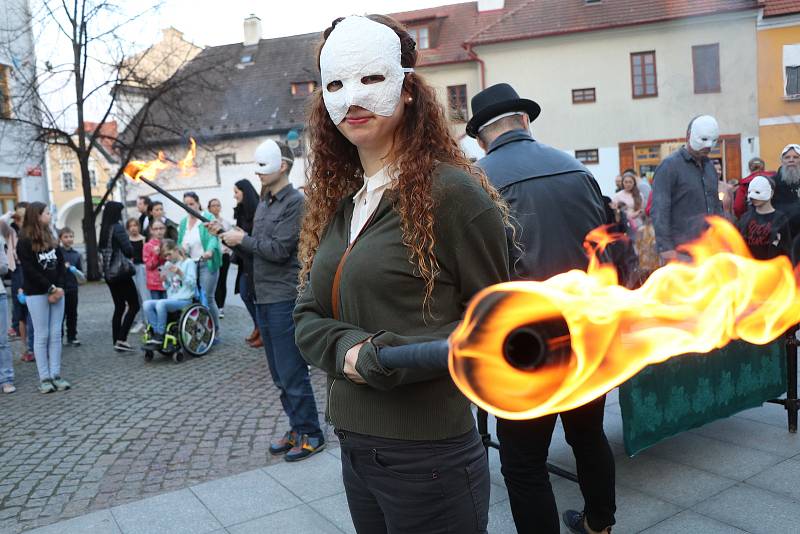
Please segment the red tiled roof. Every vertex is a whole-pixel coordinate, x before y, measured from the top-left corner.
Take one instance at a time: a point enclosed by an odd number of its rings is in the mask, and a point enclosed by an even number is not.
[[[418,10],[389,14],[394,18],[402,22],[409,28],[424,24],[428,26],[435,48],[420,50],[418,66],[424,66],[471,61],[463,45],[468,37],[495,22],[510,10],[525,2],[527,0],[506,0],[504,9],[491,11],[479,12],[477,6],[477,2],[470,2],[440,6]]]
[[[100,125],[98,123],[89,121],[84,121],[84,128],[87,134],[91,134],[100,126],[100,131],[99,135],[103,135],[97,141],[109,154],[113,154],[114,150],[113,146],[118,134],[117,122],[115,121],[106,122]]]
[[[796,13],[800,13],[800,0],[761,0],[764,8],[764,17],[778,16]]]
[[[515,9],[507,10],[499,20],[485,27],[467,41],[473,44],[483,44],[610,28],[616,27],[651,23],[695,16],[759,8],[760,0],[604,0],[598,4],[586,5],[585,0],[526,0]],[[784,3],[797,5],[799,0],[776,0]]]

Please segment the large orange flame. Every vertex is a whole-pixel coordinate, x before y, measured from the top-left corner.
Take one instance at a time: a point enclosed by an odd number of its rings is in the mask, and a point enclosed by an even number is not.
[[[604,394],[648,366],[685,353],[706,353],[739,338],[754,344],[768,344],[800,320],[800,303],[797,280],[788,257],[779,257],[765,262],[753,259],[737,230],[724,219],[711,217],[709,230],[697,241],[684,248],[691,256],[689,263],[673,262],[655,271],[641,288],[633,291],[619,285],[615,268],[599,262],[595,253],[587,271],[573,270],[540,282],[512,282],[492,286],[479,293],[470,304],[464,319],[451,338],[450,371],[459,389],[476,404],[498,416],[510,419],[529,419],[576,408]],[[524,351],[540,341],[546,358],[525,369],[508,356],[516,339],[522,339]],[[600,250],[610,238],[598,230],[586,238],[598,243]]]
[[[184,158],[178,161],[174,161],[166,157],[163,151],[159,151],[156,158],[148,161],[134,160],[130,161],[126,166],[123,172],[124,174],[135,181],[140,178],[144,178],[148,180],[153,180],[163,171],[170,168],[178,168],[181,172],[181,176],[186,177],[193,175],[196,170],[194,165],[194,161],[196,154],[196,143],[194,139],[190,137],[190,145]]]

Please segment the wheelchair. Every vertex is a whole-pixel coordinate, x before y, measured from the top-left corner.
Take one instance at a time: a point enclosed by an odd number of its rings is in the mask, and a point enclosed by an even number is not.
[[[204,294],[198,289],[192,302],[180,310],[168,313],[163,345],[156,351],[171,358],[174,363],[180,363],[188,356],[200,357],[208,353],[212,346],[216,335],[215,325],[210,311],[207,306]],[[147,325],[143,338],[143,345],[146,345],[153,335],[152,326]],[[144,348],[144,358],[147,363],[154,359],[155,351],[149,348]]]

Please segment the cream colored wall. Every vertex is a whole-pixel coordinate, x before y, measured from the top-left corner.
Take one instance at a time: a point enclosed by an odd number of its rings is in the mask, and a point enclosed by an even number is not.
[[[466,84],[467,88],[467,102],[469,107],[469,102],[474,95],[481,90],[478,64],[475,62],[463,63],[426,67],[422,67],[418,69],[418,73],[424,77],[427,82],[436,89],[437,95],[443,106],[447,109],[448,102],[446,88],[450,86]]]
[[[522,96],[536,100],[544,110],[532,127],[537,139],[563,149],[615,147],[619,142],[680,137],[684,134],[689,120],[697,114],[710,114],[717,117],[723,134],[741,134],[743,139],[758,136],[756,69],[756,37],[755,12],[690,19],[683,21],[482,46],[475,50],[486,63],[487,86],[502,82],[511,83]],[[720,43],[721,93],[694,95],[691,46]],[[632,99],[630,53],[655,50],[659,94],[656,98]],[[571,100],[571,89],[596,87],[597,103],[574,105]]]

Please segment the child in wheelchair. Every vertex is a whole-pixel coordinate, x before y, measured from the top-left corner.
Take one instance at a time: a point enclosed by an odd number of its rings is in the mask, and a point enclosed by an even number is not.
[[[169,312],[178,311],[191,304],[196,291],[197,279],[197,270],[195,262],[188,258],[183,250],[173,239],[163,239],[159,253],[166,261],[164,265],[160,267],[160,276],[166,291],[166,299],[144,301],[144,310],[145,318],[152,332],[145,345],[145,349],[156,350],[162,349],[165,342],[165,333]]]

